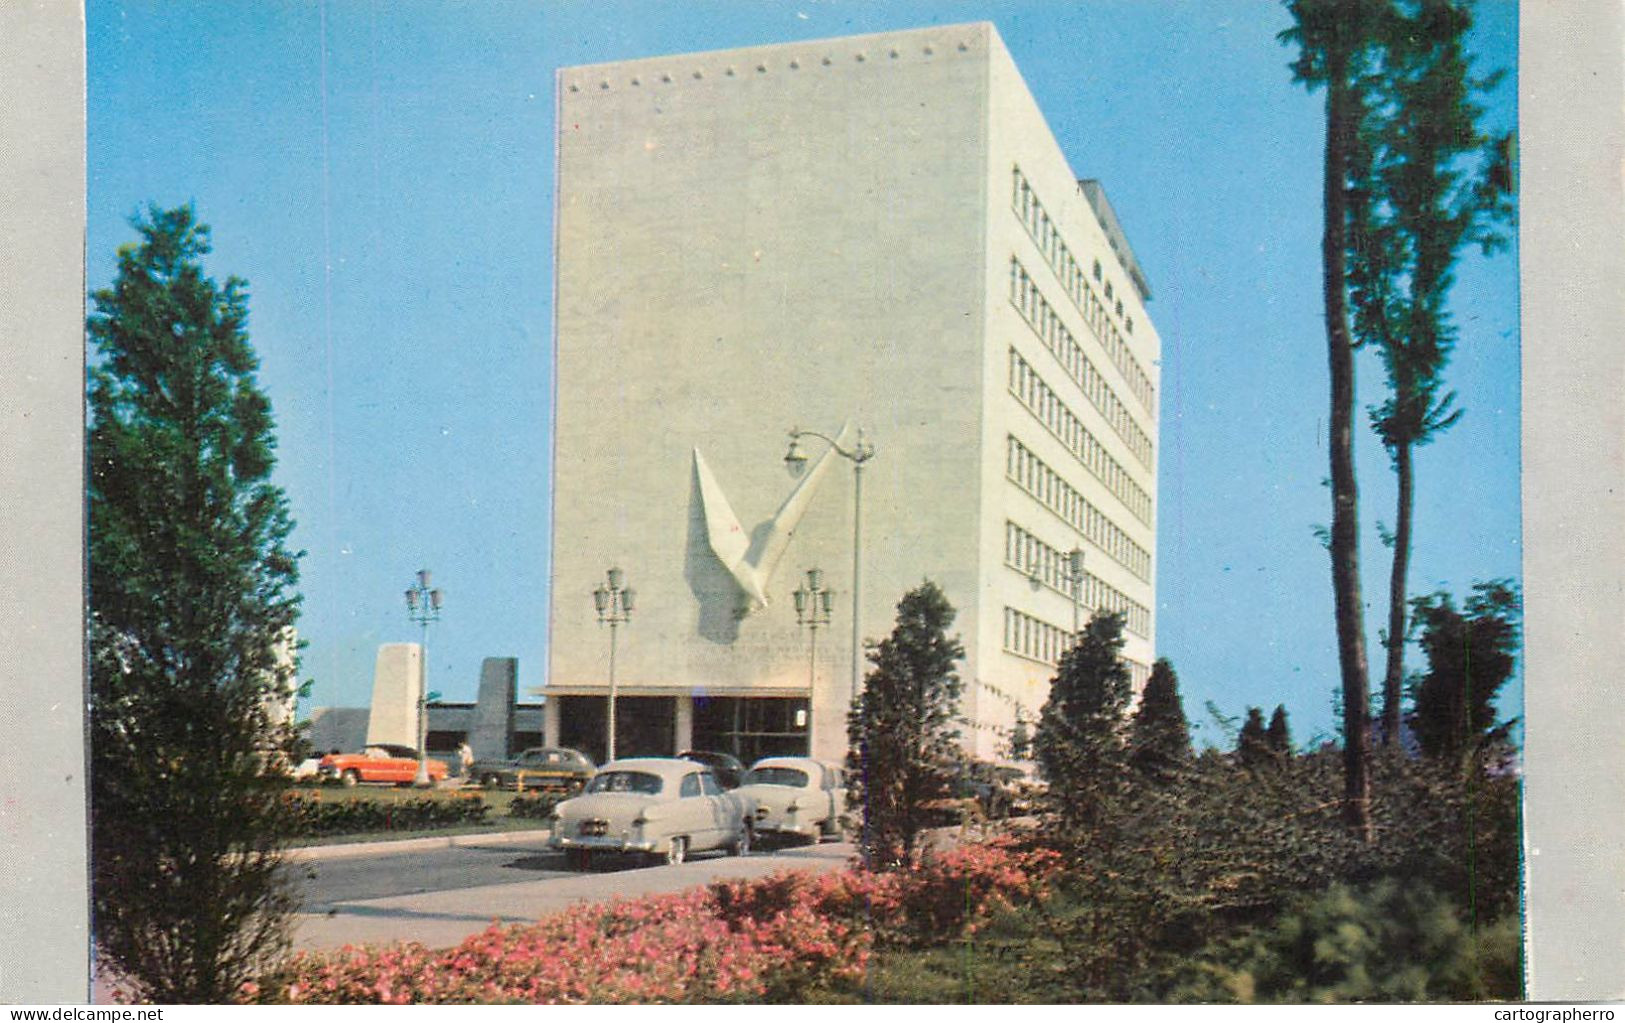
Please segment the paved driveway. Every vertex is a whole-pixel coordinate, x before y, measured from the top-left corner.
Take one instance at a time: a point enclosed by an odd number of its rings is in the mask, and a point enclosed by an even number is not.
[[[378,880],[333,880],[340,871],[352,869],[351,864],[335,862],[323,882],[323,859],[303,864],[315,872],[317,888],[306,899],[312,910],[295,918],[294,945],[301,949],[322,949],[345,945],[412,940],[436,947],[450,946],[497,921],[507,923],[530,922],[574,904],[681,890],[720,879],[756,878],[785,870],[831,871],[845,867],[854,853],[849,843],[793,847],[741,857],[706,854],[682,865],[648,867],[607,864],[579,872],[563,870],[562,857],[532,843],[468,843],[465,847],[369,854],[370,870],[420,871],[433,890],[377,896]],[[457,857],[466,857],[468,871],[505,869],[502,882],[466,885],[469,876],[454,869]]]

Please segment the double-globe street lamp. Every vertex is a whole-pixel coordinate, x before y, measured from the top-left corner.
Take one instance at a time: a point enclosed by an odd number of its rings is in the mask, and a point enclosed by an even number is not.
[[[606,574],[606,583],[593,590],[594,603],[600,625],[608,625],[610,629],[609,667],[609,689],[607,711],[606,748],[607,752],[605,763],[613,761],[616,755],[616,631],[619,625],[628,623],[634,607],[635,591],[625,584],[624,574],[619,568],[611,567]]]
[[[404,592],[410,620],[420,624],[422,632],[420,655],[420,684],[417,695],[417,765],[413,784],[417,787],[429,787],[430,781],[427,765],[426,746],[427,723],[426,714],[428,676],[428,651],[427,640],[429,623],[439,621],[442,605],[442,592],[431,587],[431,574],[426,568],[417,572],[415,584]]]
[[[799,474],[805,467],[807,456],[800,448],[800,439],[805,436],[823,440],[838,454],[852,462],[854,467],[853,560],[852,593],[852,658],[851,701],[855,703],[860,688],[862,676],[861,609],[861,563],[862,481],[864,464],[876,454],[874,446],[866,440],[863,430],[859,430],[857,440],[850,449],[843,447],[835,439],[816,431],[793,428],[790,432],[790,445],[783,459],[792,472]]]
[[[816,644],[818,628],[830,625],[833,593],[823,586],[822,573],[818,568],[807,570],[804,585],[793,592],[794,604],[799,624],[810,630],[809,653],[809,705],[808,728],[808,756],[814,755],[814,728],[815,718],[812,713],[816,683]]]

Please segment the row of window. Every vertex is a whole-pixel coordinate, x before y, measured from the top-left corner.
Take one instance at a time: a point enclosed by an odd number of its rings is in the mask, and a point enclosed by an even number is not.
[[[1007,438],[1007,475],[1010,480],[1080,533],[1141,578],[1149,581],[1150,555],[1131,540],[1111,520],[1042,460],[1012,436]]]
[[[1010,300],[1040,339],[1078,384],[1114,430],[1126,441],[1131,452],[1149,468],[1154,456],[1151,440],[1088,357],[1019,260],[1012,255],[1010,271]]]
[[[1015,523],[1007,521],[1006,563],[1031,578],[1035,578],[1068,597],[1073,595],[1073,583],[1068,555],[1052,547]],[[1150,613],[1148,609],[1090,573],[1083,571],[1078,598],[1080,605],[1096,611],[1120,612],[1125,616],[1125,629],[1141,636],[1148,636],[1150,629]]]
[[[1107,453],[1104,447],[1013,346],[1010,350],[1009,389],[1079,460],[1093,474],[1139,518],[1149,526],[1152,501],[1149,495],[1135,483],[1127,471]]]
[[[1006,453],[1018,478],[1026,478],[1029,482],[1021,485],[1071,524],[1077,525],[1087,538],[1099,548],[1143,580],[1150,581],[1151,559],[1149,552],[1135,542],[1113,520],[1018,442]],[[1029,373],[1028,383],[1036,377]]]
[[[1148,411],[1155,412],[1155,389],[1149,377],[1130,350],[1126,340],[1106,315],[1108,304],[1124,321],[1126,332],[1133,333],[1133,317],[1125,316],[1121,300],[1114,300],[1112,283],[1105,279],[1100,261],[1093,260],[1092,277],[1103,287],[1105,298],[1103,302],[1060,236],[1058,231],[1018,167],[1013,168],[1012,208],[1048,261],[1069,297],[1100,340],[1108,355],[1127,380],[1132,391]]]
[[[1004,611],[1004,649],[1009,652],[1051,664],[1058,663],[1060,656],[1070,647],[1071,637],[1068,632],[1007,606]]]
[[[1004,614],[1004,649],[1008,652],[1054,665],[1058,663],[1061,656],[1070,646],[1071,637],[1068,632],[1020,611],[1006,607]],[[1133,690],[1141,693],[1149,677],[1150,667],[1125,657],[1122,662],[1128,669]]]

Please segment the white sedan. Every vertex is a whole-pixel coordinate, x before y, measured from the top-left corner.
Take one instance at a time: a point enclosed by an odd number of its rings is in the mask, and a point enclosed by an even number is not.
[[[760,834],[772,833],[818,839],[839,839],[842,833],[842,819],[845,809],[845,784],[840,770],[813,759],[800,757],[769,757],[758,760],[743,777],[741,785],[735,792],[755,802],[755,830]]]
[[[593,853],[633,853],[658,856],[667,863],[681,863],[693,852],[720,848],[739,856],[749,851],[755,805],[749,799],[722,789],[709,768],[693,761],[661,758],[633,758],[613,761],[601,767],[579,796],[558,804],[553,814],[550,847],[565,850],[572,866],[585,867]]]

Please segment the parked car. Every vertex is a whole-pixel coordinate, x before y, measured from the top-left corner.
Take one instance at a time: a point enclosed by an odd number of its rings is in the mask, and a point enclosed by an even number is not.
[[[418,766],[417,752],[410,747],[394,744],[379,743],[367,745],[360,753],[344,754],[330,754],[321,758],[317,769],[318,777],[324,781],[337,781],[346,786],[353,786],[362,782],[383,782],[399,784],[410,784],[415,780]],[[439,782],[447,776],[447,765],[442,761],[430,758],[426,761],[428,776],[432,782]]]
[[[476,760],[468,767],[468,778],[487,788],[537,789],[575,794],[593,777],[597,769],[586,755],[577,750],[566,748],[534,747],[523,751],[513,758]]]
[[[719,848],[738,856],[750,851],[755,803],[723,789],[710,769],[693,761],[671,758],[630,758],[611,762],[601,767],[580,796],[562,802],[555,808],[549,846],[564,850],[572,867],[585,867],[597,853],[638,854],[657,857],[669,864],[682,863],[691,853]]]
[[[688,750],[678,754],[679,758],[693,761],[710,767],[716,776],[719,783],[726,789],[734,789],[740,785],[745,766],[736,756],[724,752]]]
[[[1041,785],[1029,780],[1026,771],[1019,766],[968,759],[955,766],[949,796],[921,804],[929,826],[953,826],[976,820],[998,820],[1032,812]]]
[[[813,759],[800,757],[768,757],[757,761],[745,775],[736,794],[747,797],[755,803],[754,828],[758,834],[792,835],[815,840],[839,840],[843,831],[842,819],[845,809],[845,783],[840,770]]]

